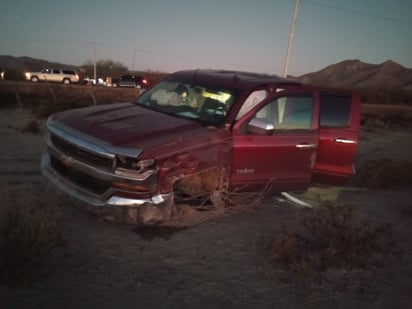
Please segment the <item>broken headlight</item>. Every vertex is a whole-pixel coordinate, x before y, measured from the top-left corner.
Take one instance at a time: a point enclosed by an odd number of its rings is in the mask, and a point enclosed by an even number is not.
[[[122,157],[118,157],[118,161],[115,170],[115,174],[127,178],[132,179],[141,180],[156,172],[156,163],[154,159],[145,159],[139,160]]]

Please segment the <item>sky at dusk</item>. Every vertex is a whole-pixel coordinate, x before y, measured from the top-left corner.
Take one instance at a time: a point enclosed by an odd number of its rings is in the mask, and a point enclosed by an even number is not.
[[[1,17],[0,22],[0,55],[25,56],[79,66],[89,59],[108,59],[121,62],[132,70],[152,70],[168,72],[184,69],[231,69],[260,72],[281,75],[283,71],[295,0],[152,0],[148,1],[134,0],[73,0],[67,1],[51,0],[14,0],[0,2]],[[412,0],[301,0],[299,8],[288,74],[297,76],[322,69],[328,65],[349,59],[359,59],[364,62],[378,64],[390,59],[408,68],[412,68]]]

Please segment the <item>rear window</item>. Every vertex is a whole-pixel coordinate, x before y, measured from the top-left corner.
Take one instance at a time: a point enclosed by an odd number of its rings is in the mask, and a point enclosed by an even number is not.
[[[72,70],[62,70],[63,74],[68,74],[75,75],[75,72]]]
[[[320,127],[348,127],[350,124],[351,98],[350,96],[340,95],[320,95]]]

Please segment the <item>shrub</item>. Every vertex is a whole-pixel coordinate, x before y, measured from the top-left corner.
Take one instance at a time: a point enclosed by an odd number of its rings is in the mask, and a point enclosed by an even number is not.
[[[410,127],[412,118],[412,109],[408,106],[395,106],[375,104],[362,104],[361,119],[361,124],[365,126],[365,128],[370,130],[381,129],[389,127]]]
[[[331,203],[327,202],[314,209],[308,210],[306,214],[291,227],[282,226],[262,235],[261,247],[268,261],[269,266],[274,270],[290,272],[297,274],[324,271],[331,269],[347,269],[364,268],[381,263],[383,255],[389,252],[391,244],[387,238],[391,229],[389,225],[383,224],[374,228],[364,223],[357,225],[353,221],[352,206],[337,206]]]
[[[32,102],[31,103],[30,107],[33,114],[38,118],[42,119],[46,118],[52,114],[63,111],[95,105],[108,104],[112,104],[118,102],[130,102],[134,101],[139,91],[133,88],[122,89],[118,89],[102,87],[94,87],[92,88],[80,86],[76,86],[64,88],[64,85],[57,85],[53,84],[53,92],[55,96],[54,98],[49,92],[42,96],[40,96],[33,94],[22,101]]]
[[[37,197],[27,194],[22,194],[7,186],[0,194],[3,201],[0,211],[0,284],[9,284],[21,281],[30,276],[32,269],[44,262],[50,252],[54,248],[62,243],[61,233],[59,229],[55,204],[50,199],[51,194],[43,193]]]
[[[412,186],[412,161],[407,161],[395,162],[392,160],[385,158],[380,159],[367,161],[364,165],[360,170],[360,174],[362,182],[362,185],[373,188],[388,189],[407,188]]]

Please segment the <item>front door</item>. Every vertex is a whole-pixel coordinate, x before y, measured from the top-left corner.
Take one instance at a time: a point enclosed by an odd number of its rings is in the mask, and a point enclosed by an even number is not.
[[[346,183],[353,172],[354,168],[353,164],[357,145],[360,119],[360,100],[358,96],[350,93],[329,92],[321,91],[319,95],[319,143],[318,150],[313,177],[313,181],[336,185],[342,185]]]
[[[281,96],[267,99],[249,112],[238,121],[233,128],[233,153],[231,171],[231,187],[248,191],[252,191],[268,189],[274,191],[297,190],[304,190],[309,185],[316,156],[318,137],[314,125],[314,109],[315,105],[313,93],[309,92],[303,93],[285,93]]]

